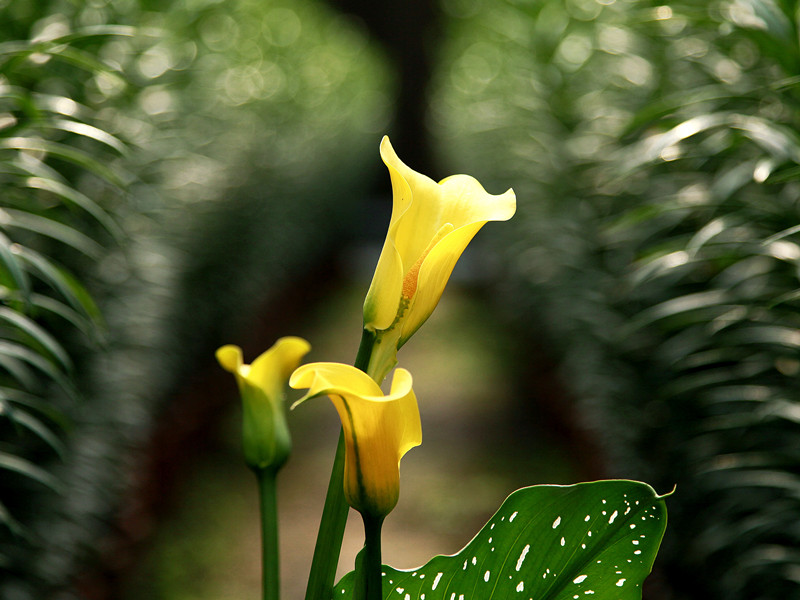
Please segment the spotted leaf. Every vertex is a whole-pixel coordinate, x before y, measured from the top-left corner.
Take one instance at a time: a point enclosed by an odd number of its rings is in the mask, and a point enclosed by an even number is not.
[[[544,485],[525,488],[510,494],[499,510],[465,548],[454,556],[436,556],[424,566],[411,570],[397,570],[386,566],[383,577],[383,598],[389,600],[580,600],[640,600],[642,582],[650,572],[666,526],[665,500],[646,484],[621,479],[564,486]],[[335,588],[334,598],[352,598],[353,576],[350,572]]]

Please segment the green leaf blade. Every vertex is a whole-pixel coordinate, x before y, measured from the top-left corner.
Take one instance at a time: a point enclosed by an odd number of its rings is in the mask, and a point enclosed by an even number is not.
[[[632,600],[641,598],[641,585],[651,569],[666,526],[665,501],[644,483],[618,480],[586,483],[569,486],[534,486],[514,492],[471,542],[455,556],[436,556],[424,566],[417,569],[401,571],[385,566],[383,597],[407,600],[530,600]],[[333,598],[351,598],[353,577],[352,572],[338,584]]]

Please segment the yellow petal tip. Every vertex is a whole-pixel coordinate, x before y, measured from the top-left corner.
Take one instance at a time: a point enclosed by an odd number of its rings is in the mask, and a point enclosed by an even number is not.
[[[243,354],[241,348],[235,345],[226,345],[219,348],[215,353],[217,361],[223,369],[232,373],[236,373],[243,363]]]

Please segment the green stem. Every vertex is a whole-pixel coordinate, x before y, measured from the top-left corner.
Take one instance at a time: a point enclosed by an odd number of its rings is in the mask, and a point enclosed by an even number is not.
[[[366,514],[362,514],[365,532],[365,544],[361,558],[357,565],[357,571],[355,575],[356,585],[353,596],[358,600],[382,600],[382,569],[381,546],[381,532],[383,517],[376,518]]]
[[[341,549],[349,507],[345,499],[343,480],[345,456],[345,447],[343,434],[341,431],[333,465],[324,507],[321,519],[306,591],[305,600],[330,600]],[[366,372],[375,339],[374,333],[364,330],[355,362],[356,367]]]
[[[261,469],[256,472],[259,485],[262,534],[262,582],[263,600],[280,600],[279,556],[279,539],[278,534],[276,480],[277,469]]]
[[[362,330],[362,337],[355,361],[354,366],[362,371],[367,372],[376,339],[376,334],[366,329]]]

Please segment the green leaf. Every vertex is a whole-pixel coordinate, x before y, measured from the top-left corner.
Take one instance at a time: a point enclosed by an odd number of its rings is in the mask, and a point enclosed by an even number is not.
[[[45,349],[52,357],[58,361],[65,371],[71,370],[72,366],[72,362],[67,353],[60,344],[53,336],[34,321],[25,315],[6,307],[0,306],[0,323],[5,323],[15,328],[30,338],[37,346]]]
[[[23,211],[7,208],[0,208],[0,228],[17,228],[29,231],[51,238],[71,247],[91,258],[97,259],[101,257],[103,248],[99,243],[72,227],[49,218]]]
[[[108,213],[98,204],[84,194],[67,184],[61,174],[51,167],[40,161],[25,160],[24,158],[16,157],[0,163],[0,174],[4,174],[14,179],[15,184],[19,187],[45,191],[50,193],[69,204],[87,212],[111,234],[116,241],[123,239],[124,235],[120,227]]]
[[[71,308],[66,304],[54,298],[44,295],[35,293],[30,295],[30,303],[36,311],[47,313],[60,317],[80,331],[87,339],[97,343],[101,342],[103,332],[98,327],[98,323],[91,320],[92,316],[86,317]]]
[[[120,188],[125,187],[125,179],[127,175],[123,177],[119,173],[102,162],[89,153],[74,147],[33,136],[17,136],[0,140],[0,148],[48,154],[85,169],[100,178]]]
[[[0,524],[4,524],[12,534],[18,537],[26,537],[27,532],[23,526],[15,519],[2,502],[0,502]],[[0,567],[3,567],[3,558],[0,554]]]
[[[64,183],[53,178],[35,176],[27,179],[25,183],[26,187],[47,191],[74,205],[79,207],[87,212],[94,218],[118,241],[124,237],[120,228],[108,214],[98,205],[92,200],[74,188]]]
[[[13,250],[15,246],[13,242],[6,236],[0,232],[0,283],[13,289],[17,290],[21,293],[23,302],[27,302],[31,291],[30,279]]]
[[[58,455],[63,457],[65,450],[64,444],[58,436],[40,419],[29,412],[15,407],[9,402],[0,397],[0,417],[6,417],[11,421],[19,428],[28,430],[50,446]]]
[[[5,386],[0,386],[0,401],[8,402],[13,405],[22,407],[28,412],[34,411],[50,420],[62,429],[66,430],[70,427],[70,423],[62,413],[53,406],[52,402],[19,389]]]
[[[49,259],[29,248],[21,246],[16,246],[11,250],[26,263],[32,267],[41,278],[61,294],[71,307],[83,313],[90,319],[96,322],[100,322],[100,311],[85,288],[68,272],[52,263]]]
[[[632,600],[641,598],[641,584],[651,569],[666,526],[666,511],[664,496],[659,496],[646,484],[621,479],[564,486],[544,485],[525,488],[511,494],[496,513],[470,543],[455,556],[436,556],[423,567],[401,571],[385,566],[383,581],[383,598],[403,600],[496,600],[500,599],[539,600]],[[351,571],[335,588],[334,598],[352,598],[354,575]]]
[[[73,399],[78,399],[78,394],[71,380],[57,367],[43,356],[22,345],[0,339],[0,363],[14,377],[24,385],[32,387],[29,371],[21,365],[14,365],[15,361],[19,361],[36,369],[51,379],[57,384]]]
[[[60,481],[54,476],[40,467],[27,460],[5,452],[0,452],[0,468],[18,473],[28,478],[36,481],[56,491],[60,491],[62,488]]]
[[[56,119],[42,124],[46,128],[52,128],[82,136],[95,140],[108,146],[123,155],[127,155],[127,148],[121,141],[112,135],[94,126],[81,122],[70,119]]]

